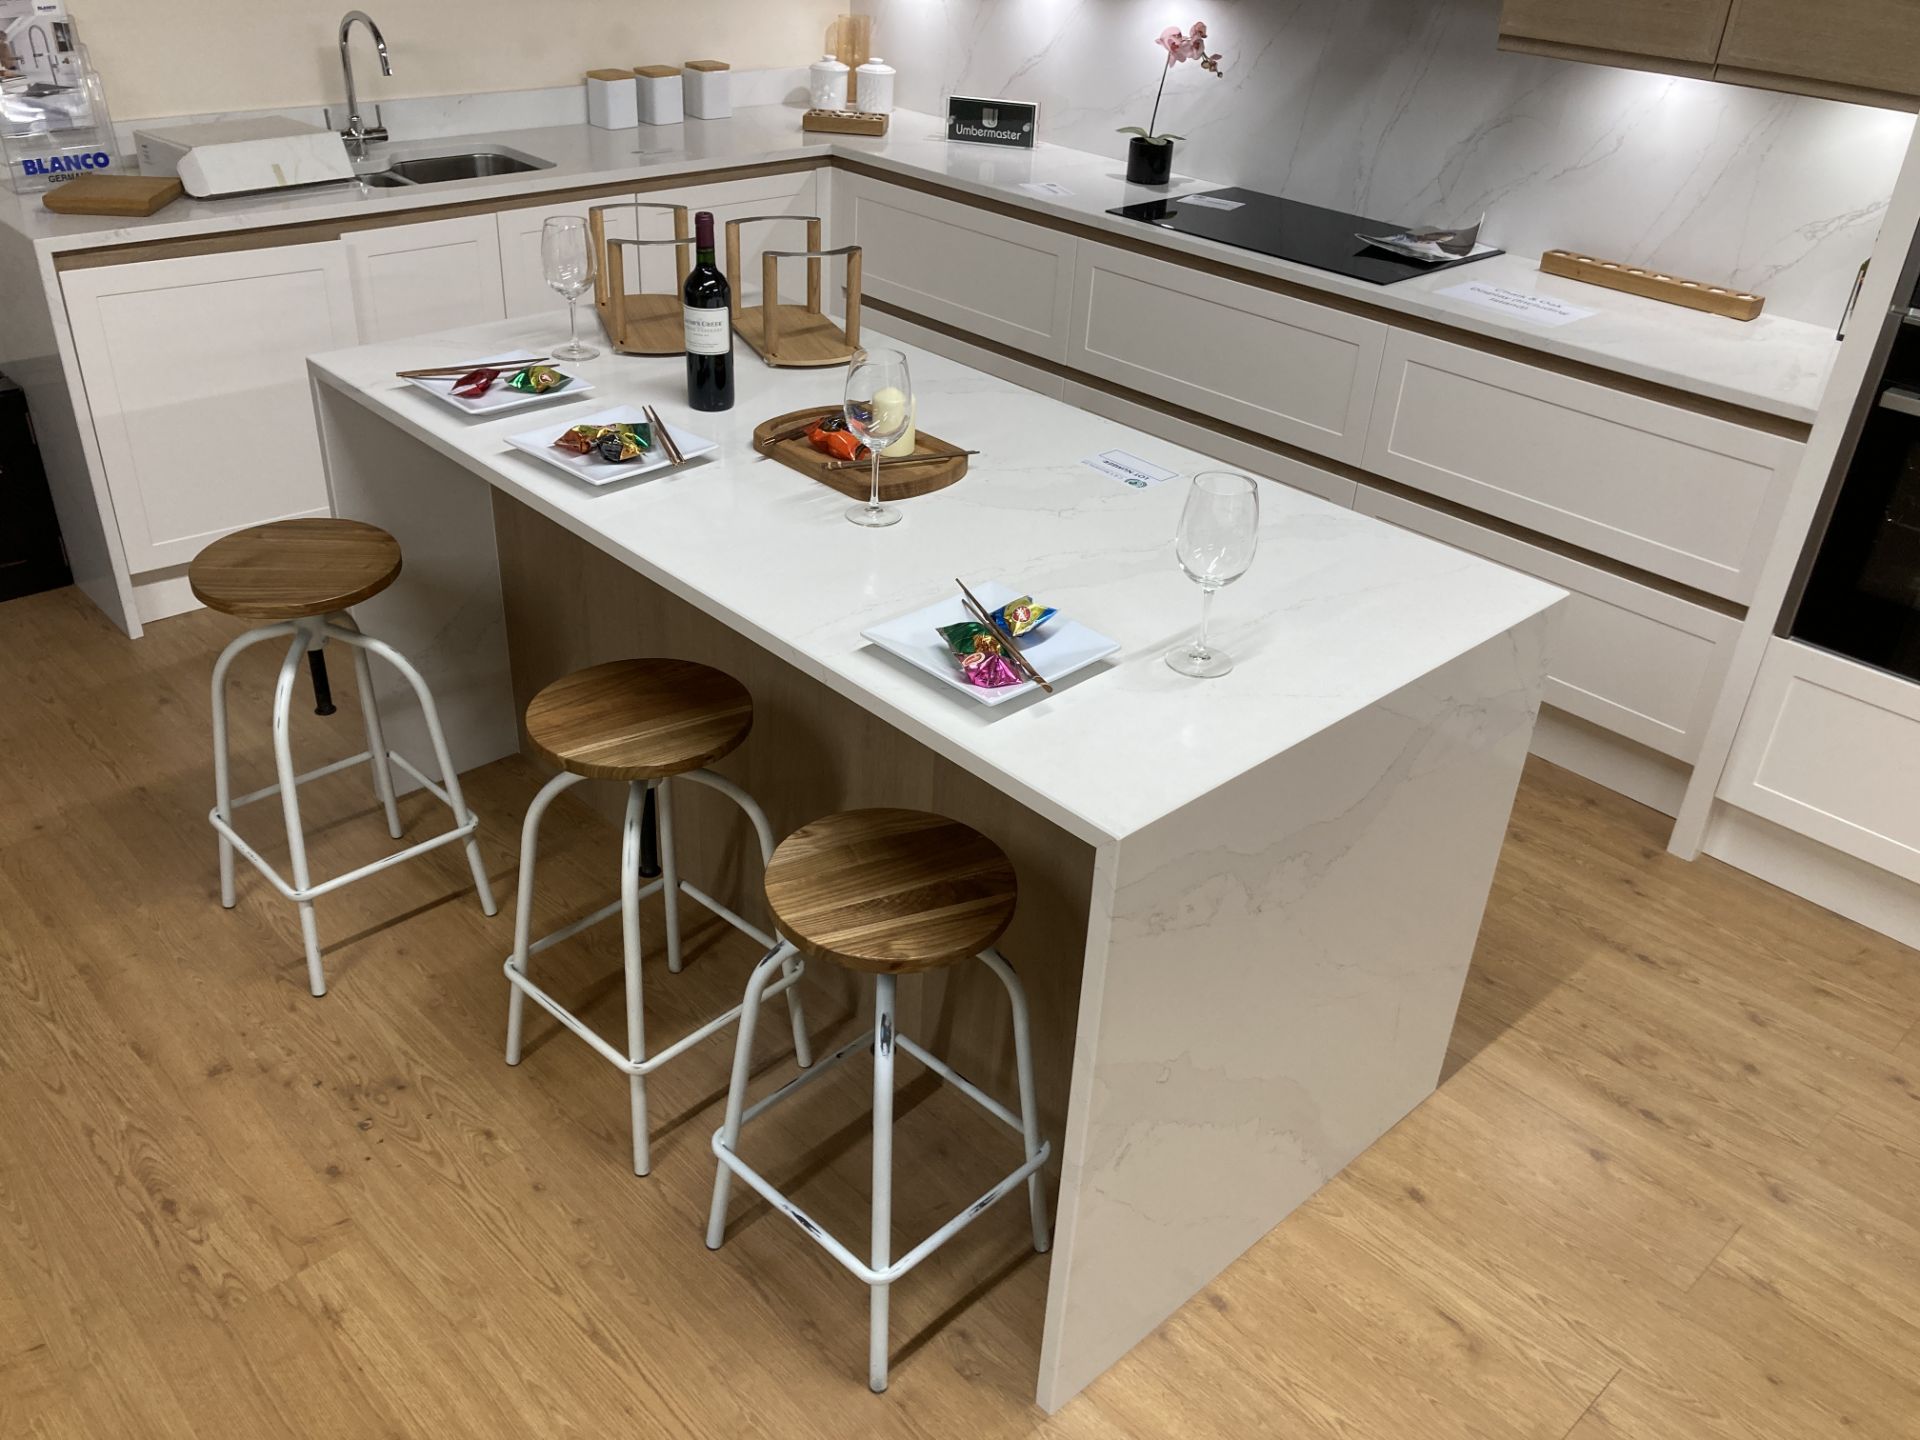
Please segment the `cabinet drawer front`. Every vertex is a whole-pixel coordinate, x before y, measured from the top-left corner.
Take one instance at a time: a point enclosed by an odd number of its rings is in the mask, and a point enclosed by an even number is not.
[[[618,197],[602,197],[559,205],[505,210],[496,216],[507,314],[514,317],[566,311],[567,302],[545,283],[540,247],[543,222],[552,215],[586,215],[590,205],[618,205]],[[816,215],[816,184],[813,172],[797,172],[650,192],[639,197],[649,203],[677,203],[714,212],[718,232],[727,220],[765,214]],[[765,249],[803,250],[804,226],[754,226],[743,233],[741,274],[727,276],[737,295],[759,295],[760,256]],[[664,239],[673,237],[671,212],[617,207],[604,213],[607,234],[628,239]],[[628,254],[628,288],[670,292],[677,274],[670,251],[662,249],[644,257],[645,273],[641,280],[634,279]],[[783,278],[797,290],[805,284],[800,272]],[[828,283],[829,293],[838,294],[838,270]],[[590,310],[582,309],[582,327],[593,324]],[[724,236],[718,238],[724,264]],[[590,306],[590,297],[582,297],[582,307]]]
[[[1503,0],[1499,24],[1502,41],[1517,40],[1541,45],[1681,61],[1705,68],[1713,64],[1732,0],[1574,0]]]
[[[67,272],[61,281],[104,468],[132,573],[188,563],[206,543],[231,530],[282,518],[330,512],[313,415],[305,356],[358,343],[344,260],[338,244],[326,243],[107,266]]]
[[[1741,623],[1734,618],[1408,500],[1362,486],[1353,508],[1554,583],[1570,592],[1560,609],[1543,699],[1558,708],[1686,763],[1696,759]]]
[[[1128,251],[1087,242],[1080,246],[1068,363],[1087,372],[1338,460],[1359,460],[1387,332],[1376,322]]]
[[[1910,0],[1740,0],[1733,8],[1717,58],[1722,72],[1735,82],[1772,76],[1777,88],[1795,89],[1794,79],[1906,96],[1920,95],[1920,45],[1915,44],[1920,21]],[[1806,87],[1807,93],[1822,93],[1818,83]]]
[[[835,190],[845,197],[838,207],[833,243],[862,245],[863,293],[976,335],[1056,362],[1065,358],[1075,242],[1070,236],[984,210],[854,175],[835,177]]]
[[[388,341],[504,318],[497,226],[492,216],[474,216],[351,232],[343,237],[361,336],[364,343]]]
[[[1909,682],[1806,645],[1778,638],[1771,640],[1733,745],[1719,794],[1722,800],[1911,880],[1920,882],[1920,690]]]
[[[1801,443],[1421,335],[1396,331],[1389,341],[1365,456],[1366,467],[1381,475],[1707,592],[1743,602],[1750,597],[1800,451]]]

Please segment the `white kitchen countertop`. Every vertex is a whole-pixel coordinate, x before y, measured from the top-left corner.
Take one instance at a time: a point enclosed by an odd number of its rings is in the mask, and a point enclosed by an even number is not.
[[[1549,585],[1270,481],[1262,484],[1261,549],[1250,572],[1216,599],[1214,635],[1237,661],[1227,678],[1201,682],[1173,673],[1161,656],[1195,627],[1201,593],[1177,568],[1171,543],[1187,486],[1179,479],[1139,491],[1080,462],[1115,447],[1185,475],[1219,462],[923,351],[909,349],[921,426],[981,452],[959,484],[903,504],[904,521],[881,531],[846,522],[847,498],[753,451],[753,425],[778,413],[840,400],[842,371],[770,370],[741,345],[735,409],[701,416],[686,408],[683,361],[605,356],[577,368],[597,389],[584,398],[486,421],[471,420],[394,377],[394,370],[552,344],[559,336],[553,319],[519,320],[313,357],[315,378],[1094,844],[1134,833],[1553,606],[1563,593]],[[1055,690],[987,708],[868,644],[861,630],[953,595],[953,577],[1006,583],[1121,642],[1117,656],[1059,682]],[[673,472],[592,489],[505,445],[507,434],[562,430],[597,409],[655,403],[668,421],[720,442],[719,453]]]
[[[1838,347],[1829,328],[1768,315],[1745,324],[1543,274],[1533,258],[1506,255],[1388,286],[1379,286],[1105,214],[1114,205],[1233,183],[1180,176],[1167,192],[1126,185],[1118,136],[1113,156],[1044,145],[1030,153],[947,143],[938,117],[897,111],[890,136],[876,139],[803,133],[796,108],[763,105],[739,110],[731,119],[613,132],[572,124],[401,143],[410,148],[448,150],[498,144],[555,162],[549,170],[394,190],[345,184],[320,190],[208,201],[181,200],[149,218],[62,216],[45,211],[38,196],[0,195],[0,220],[45,251],[56,252],[343,218],[784,160],[812,154],[847,159],[1021,208],[1517,345],[1795,421],[1811,423]],[[1441,292],[1471,280],[1558,299],[1597,313],[1567,324],[1546,327]],[[1021,185],[1051,181],[1070,195],[1035,194]],[[1496,212],[1488,238],[1499,239]]]

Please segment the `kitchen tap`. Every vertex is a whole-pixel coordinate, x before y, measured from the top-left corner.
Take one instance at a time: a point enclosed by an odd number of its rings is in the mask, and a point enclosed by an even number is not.
[[[365,160],[370,142],[387,140],[387,131],[378,121],[378,109],[376,105],[376,124],[370,128],[364,122],[359,110],[349,43],[350,30],[356,21],[364,24],[376,45],[383,76],[391,77],[392,73],[386,42],[376,22],[362,10],[351,10],[342,18],[339,31],[339,42],[348,109],[347,126],[341,133],[354,157]]]

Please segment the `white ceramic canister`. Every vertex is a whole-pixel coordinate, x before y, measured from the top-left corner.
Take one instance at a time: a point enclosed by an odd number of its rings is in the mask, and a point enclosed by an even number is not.
[[[894,108],[895,70],[877,56],[857,67],[856,106],[861,113],[889,115]]]
[[[686,115],[699,119],[727,119],[732,114],[730,72],[727,63],[717,60],[692,60],[683,67],[683,95]]]
[[[849,67],[833,56],[827,54],[810,66],[810,104],[813,109],[827,111],[843,111],[847,106]]]
[[[680,124],[684,119],[681,71],[676,66],[650,65],[636,68],[638,99],[638,116],[640,123],[655,126]]]
[[[595,128],[610,129],[632,128],[638,125],[638,96],[635,73],[631,70],[598,69],[587,72],[585,77],[588,123]]]

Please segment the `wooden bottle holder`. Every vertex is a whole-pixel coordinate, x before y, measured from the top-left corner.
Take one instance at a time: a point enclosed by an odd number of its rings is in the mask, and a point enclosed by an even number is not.
[[[691,269],[692,236],[689,209],[683,205],[635,200],[591,206],[588,213],[590,239],[598,259],[595,276],[595,302],[606,336],[615,350],[622,354],[656,356],[682,354],[685,348],[683,305],[681,293]],[[635,279],[641,282],[641,257],[647,247],[675,246],[676,284],[672,293],[627,292],[624,251],[628,246],[634,250]],[[649,240],[607,236],[605,214],[610,211],[637,212],[643,210],[670,211],[674,218],[674,238]]]
[[[824,367],[845,364],[859,348],[861,308],[861,247],[854,245],[822,250],[822,223],[819,217],[753,216],[725,222],[726,271],[734,283],[732,321],[735,332],[772,367]],[[765,251],[762,258],[763,282],[760,304],[751,310],[741,306],[739,287],[741,225],[805,219],[808,249],[797,252]],[[823,262],[838,255],[847,257],[846,320],[844,330],[823,312]],[[805,305],[781,304],[778,294],[778,261],[796,258],[807,259],[807,300]]]

